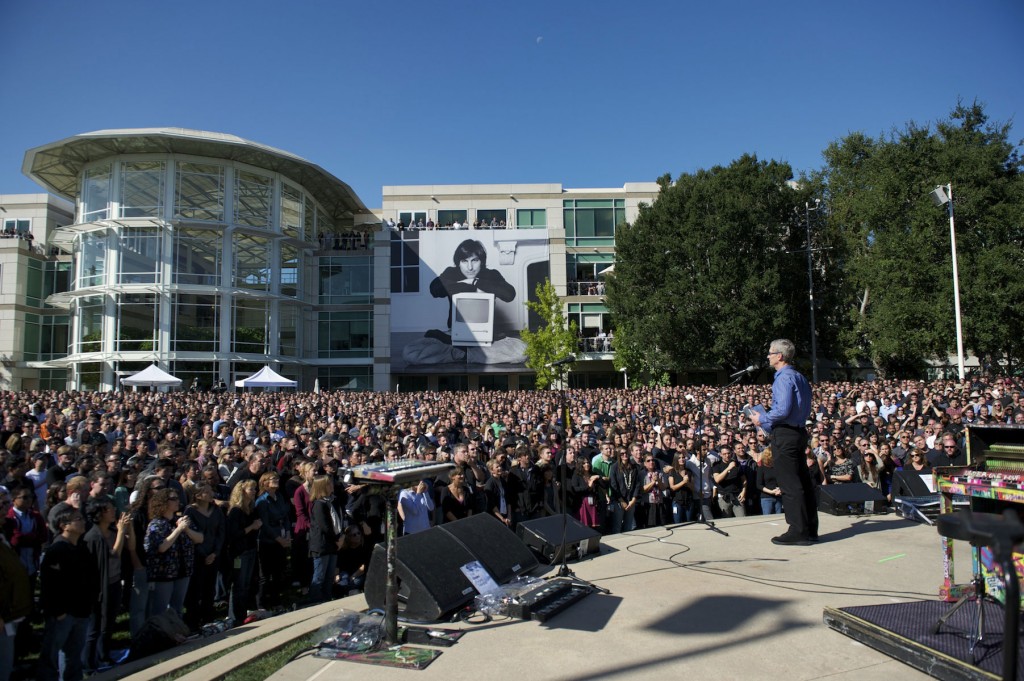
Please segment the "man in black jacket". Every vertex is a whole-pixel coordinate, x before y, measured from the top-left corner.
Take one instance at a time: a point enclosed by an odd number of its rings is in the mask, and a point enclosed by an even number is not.
[[[68,508],[58,513],[53,521],[60,534],[45,553],[40,570],[41,609],[45,619],[45,624],[37,674],[39,681],[55,681],[61,677],[65,681],[79,681],[83,678],[82,653],[85,645],[89,616],[99,590],[96,568],[86,547],[79,541],[85,531],[85,521],[80,509]],[[59,658],[60,653],[64,653],[64,670],[61,676]]]

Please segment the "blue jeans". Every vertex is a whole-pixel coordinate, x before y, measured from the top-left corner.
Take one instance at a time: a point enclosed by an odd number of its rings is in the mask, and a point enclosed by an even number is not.
[[[760,500],[762,512],[762,515],[766,515],[779,514],[783,513],[783,508],[781,498],[766,496],[762,496]]]
[[[330,600],[332,592],[333,582],[337,566],[338,557],[336,553],[331,553],[313,556],[313,574],[309,594],[310,600],[314,602]]]
[[[257,563],[257,553],[255,548],[242,553],[237,559],[238,567],[234,570],[233,581],[229,602],[229,611],[233,617],[236,625],[242,624],[247,614],[253,593],[253,584],[255,571]]]
[[[15,636],[8,636],[6,633],[6,627],[0,627],[0,681],[9,681],[15,658],[14,651]]]
[[[61,620],[51,616],[46,617],[37,673],[38,681],[56,681],[61,678],[65,681],[81,681],[83,674],[82,656],[85,645],[89,618],[67,615]]]
[[[610,534],[633,531],[636,528],[635,515],[636,506],[634,505],[627,510],[623,509],[621,501],[615,501],[610,503],[612,511]]]
[[[673,501],[671,506],[673,523],[677,523],[687,522],[695,520],[697,515],[696,505],[691,498],[690,503]]]
[[[179,616],[182,615],[189,581],[188,576],[171,581],[152,582],[148,610],[149,616],[158,615],[169,607],[177,612]]]
[[[132,590],[129,609],[129,627],[131,636],[134,637],[142,627],[147,618],[149,595],[149,584],[145,567],[133,570]]]

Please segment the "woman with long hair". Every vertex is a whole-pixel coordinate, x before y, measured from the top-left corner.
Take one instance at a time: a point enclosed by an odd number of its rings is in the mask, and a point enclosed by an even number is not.
[[[315,463],[308,461],[303,461],[297,465],[297,477],[300,483],[295,489],[291,500],[295,513],[295,521],[291,556],[295,580],[305,587],[309,583],[312,572],[312,563],[310,559],[309,537],[312,503],[311,492],[316,470]]]
[[[467,517],[472,515],[472,495],[465,481],[466,477],[465,470],[462,466],[458,466],[449,472],[449,484],[441,490],[440,501],[443,522],[449,522]]]
[[[214,620],[214,603],[217,578],[226,535],[226,518],[223,512],[214,502],[214,491],[211,485],[203,481],[195,484],[193,489],[194,501],[185,512],[192,522],[192,526],[202,533],[203,541],[196,545],[193,570],[186,599],[187,608],[185,622],[194,630]]]
[[[575,461],[575,468],[571,478],[568,483],[567,498],[567,503],[572,512],[574,517],[584,525],[593,528],[599,527],[599,521],[596,500],[597,494],[602,493],[601,476],[593,471],[590,459],[585,456],[578,456]]]
[[[121,595],[121,551],[131,531],[131,518],[126,512],[119,517],[111,499],[101,498],[87,502],[86,511],[92,526],[82,539],[97,568],[99,595],[93,606],[87,633],[83,662],[88,669],[96,669],[113,663],[111,656],[114,624],[120,609]]]
[[[310,494],[311,506],[308,536],[309,551],[313,558],[312,580],[309,591],[309,600],[314,603],[329,600],[337,567],[338,551],[343,538],[342,534],[344,529],[342,518],[334,502],[334,485],[329,476],[315,476],[311,482]]]
[[[229,606],[230,614],[236,625],[243,623],[246,618],[254,589],[257,563],[257,538],[262,522],[257,515],[254,508],[258,483],[253,480],[245,480],[238,483],[231,493],[227,518],[227,528],[228,552],[233,568],[233,575]]]
[[[783,513],[782,498],[782,492],[778,483],[773,463],[773,456],[770,446],[762,451],[756,477],[756,486],[760,493],[760,499],[762,511],[762,515],[767,515]]]
[[[291,527],[289,513],[289,503],[284,494],[279,492],[281,484],[279,474],[274,470],[261,475],[259,482],[259,494],[255,503],[256,512],[262,522],[258,537],[258,553],[260,574],[257,601],[260,608],[269,610],[280,605],[286,582],[287,557],[291,542]]]
[[[671,514],[673,523],[680,523],[686,521],[694,520],[696,516],[694,486],[691,474],[686,465],[688,457],[685,451],[679,451],[674,458],[672,465],[666,468],[669,500],[671,504]]]
[[[184,602],[190,577],[192,573],[194,557],[194,545],[203,541],[203,535],[191,527],[191,519],[178,513],[182,501],[177,490],[166,488],[152,493],[148,506],[150,521],[145,534],[144,544],[147,560],[146,571],[151,593],[148,608],[149,616],[160,614],[168,608],[174,609],[179,615],[183,614]]]
[[[152,476],[143,482],[143,486],[132,504],[130,512],[132,527],[127,542],[128,561],[126,563],[132,578],[125,581],[131,584],[129,607],[129,627],[132,637],[139,631],[147,618],[150,591],[147,575],[147,557],[144,541],[149,523],[149,501],[154,493],[165,488],[165,481],[158,476]]]

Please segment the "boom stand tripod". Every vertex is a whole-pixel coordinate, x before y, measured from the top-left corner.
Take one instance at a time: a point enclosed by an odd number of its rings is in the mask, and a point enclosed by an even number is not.
[[[567,383],[568,363],[559,366],[560,394],[560,408],[565,434],[562,438],[558,461],[560,490],[559,499],[562,523],[562,531],[560,545],[561,563],[555,577],[568,579],[574,584],[587,587],[604,594],[611,594],[610,590],[600,587],[593,583],[578,578],[572,570],[567,566],[567,557],[568,551],[566,547],[567,527],[566,490],[567,486],[566,475],[568,465],[566,459],[567,441],[572,427],[569,407],[565,392]]]
[[[698,475],[698,495],[699,519],[682,523],[677,527],[683,527],[696,524],[704,525],[708,529],[727,537],[730,535],[715,525],[707,516],[710,511],[710,504],[704,505],[704,470],[707,463],[706,453],[702,455],[699,448],[694,457]],[[741,374],[730,383],[714,391],[711,397],[704,404],[713,400],[723,390],[738,384],[744,378],[745,374]],[[698,414],[699,421],[703,423],[706,409],[702,407]]]

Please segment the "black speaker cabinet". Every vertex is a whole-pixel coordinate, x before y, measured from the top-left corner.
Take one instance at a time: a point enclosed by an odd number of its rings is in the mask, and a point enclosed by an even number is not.
[[[472,601],[478,592],[460,569],[468,563],[478,560],[498,584],[504,584],[516,577],[530,572],[538,566],[538,560],[516,535],[493,516],[481,514],[431,528],[425,531],[400,537],[396,540],[398,599],[400,616],[410,620],[437,621]],[[384,608],[387,570],[385,544],[378,544],[373,550],[365,584],[365,595],[369,608]]]
[[[900,497],[926,497],[933,494],[929,489],[927,484],[922,478],[921,474],[915,471],[905,469],[894,471],[891,490],[893,498]],[[930,471],[927,476],[931,477]]]
[[[437,528],[452,536],[477,558],[497,583],[504,584],[519,576],[530,572],[538,566],[538,560],[530,549],[506,526],[490,514],[479,514],[441,525]]]
[[[886,507],[886,498],[879,490],[864,483],[846,483],[842,484],[822,485],[817,488],[818,510],[831,515],[855,515],[882,512]]]
[[[397,558],[396,569],[399,615],[408,620],[437,621],[473,600],[477,591],[459,568],[477,559],[455,537],[435,527],[422,532],[399,537],[396,544]],[[386,546],[382,543],[376,545],[372,553],[365,584],[365,596],[370,609],[384,609],[387,574]]]
[[[588,554],[600,552],[600,535],[598,531],[583,525],[571,517],[566,516],[565,539],[563,544],[563,522],[561,514],[522,522],[517,526],[516,533],[525,544],[539,554],[550,564],[561,562],[563,549],[567,552],[566,560],[581,558]]]

